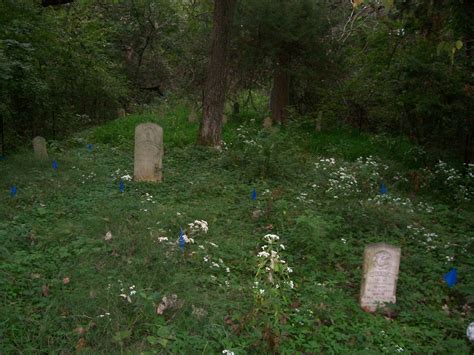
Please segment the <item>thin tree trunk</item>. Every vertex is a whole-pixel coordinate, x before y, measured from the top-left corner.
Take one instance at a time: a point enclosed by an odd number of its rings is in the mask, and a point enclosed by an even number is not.
[[[287,117],[286,113],[286,109],[289,103],[289,78],[288,74],[289,56],[286,52],[282,51],[278,57],[278,61],[274,70],[273,85],[271,96],[270,104],[270,108],[273,122],[281,124],[286,122]]]
[[[213,146],[220,146],[221,140],[222,121],[225,101],[225,97],[227,70],[227,55],[230,36],[230,32],[236,0],[215,0],[213,22],[213,28],[211,36],[211,51],[209,64],[204,88],[203,109],[203,116],[200,125],[198,144]]]
[[[5,156],[5,148],[4,131],[4,118],[2,114],[0,112],[0,134],[1,142],[0,149],[1,147],[0,154],[1,156]]]

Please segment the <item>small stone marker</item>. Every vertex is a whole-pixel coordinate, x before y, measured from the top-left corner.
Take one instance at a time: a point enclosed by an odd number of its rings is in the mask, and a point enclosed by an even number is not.
[[[152,123],[144,123],[137,126],[135,130],[134,172],[134,181],[162,182],[162,168],[163,146],[163,130],[159,125]]]
[[[322,119],[323,119],[322,115],[322,111],[319,111],[318,114],[318,118],[317,116],[315,128],[316,132],[321,132],[322,130]]]
[[[197,116],[196,110],[194,104],[191,108],[191,111],[188,116],[188,122],[192,123],[197,121],[198,117]]]
[[[364,259],[363,276],[360,297],[360,306],[365,310],[369,312],[375,312],[378,306],[384,303],[396,303],[396,287],[398,276],[401,251],[399,247],[392,246],[384,243],[378,243],[366,246],[364,253]]]
[[[117,111],[117,115],[120,119],[121,118],[126,116],[126,112],[125,109],[121,108],[120,107]]]
[[[228,121],[228,119],[227,115],[224,114],[222,118],[223,125],[224,123],[225,125]]]
[[[40,159],[47,159],[48,157],[46,146],[46,141],[43,137],[39,136],[37,136],[32,140],[34,152],[35,156]]]
[[[265,129],[269,129],[271,128],[273,123],[271,118],[270,117],[266,117],[263,122],[263,128]]]

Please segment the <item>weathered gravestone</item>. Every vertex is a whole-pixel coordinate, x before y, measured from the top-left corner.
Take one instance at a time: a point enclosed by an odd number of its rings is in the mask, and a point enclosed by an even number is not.
[[[383,306],[384,303],[396,303],[396,287],[398,276],[401,251],[399,247],[392,246],[384,243],[379,243],[366,246],[364,254],[364,259],[363,276],[360,295],[360,306],[365,310],[369,312],[375,312],[378,306]]]
[[[266,129],[270,129],[272,127],[272,123],[273,123],[271,118],[270,117],[266,117],[263,122],[263,128]]]
[[[40,136],[36,136],[32,141],[35,156],[40,159],[47,159],[48,157],[46,145],[46,140],[42,137]]]
[[[134,180],[137,181],[162,182],[162,169],[163,147],[163,129],[156,124],[150,123],[144,123],[137,126],[135,130],[134,170]]]
[[[196,122],[198,118],[197,115],[196,110],[194,105],[192,105],[191,110],[191,111],[188,116],[188,122]]]
[[[125,109],[121,108],[120,107],[117,111],[117,116],[120,118],[122,118],[126,116],[126,112]]]

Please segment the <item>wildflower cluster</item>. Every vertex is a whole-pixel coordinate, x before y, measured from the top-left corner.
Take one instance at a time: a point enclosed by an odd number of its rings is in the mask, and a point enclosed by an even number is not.
[[[194,244],[195,242],[194,238],[192,238],[201,232],[207,233],[208,231],[208,223],[204,220],[196,220],[193,222],[188,224],[189,228],[189,237],[185,232],[182,236],[183,241],[184,240],[185,244]],[[179,238],[180,240],[179,236],[175,244],[179,245]]]
[[[93,180],[97,177],[96,173],[92,172],[88,174],[82,174],[81,177],[81,183],[84,184],[88,181]]]
[[[272,234],[266,234],[263,239],[267,243],[261,247],[261,251],[257,253],[258,260],[257,263],[257,271],[255,278],[253,289],[257,299],[260,299],[264,297],[269,293],[279,294],[281,290],[285,289],[290,290],[295,288],[294,282],[290,279],[290,275],[293,271],[282,258],[280,253],[285,250],[285,246],[279,242],[279,236]]]
[[[141,204],[149,203],[154,204],[157,202],[154,199],[153,195],[150,194],[146,192],[145,193],[142,197]],[[140,211],[147,212],[149,211],[148,208],[144,208],[146,207],[142,208],[141,207]]]
[[[120,168],[116,170],[111,174],[111,176],[114,181],[122,180],[125,181],[132,181],[133,179],[133,178],[130,174],[130,173],[124,170],[121,170]]]
[[[257,146],[261,148],[261,145],[258,145],[256,141],[252,138],[248,138],[252,135],[249,129],[246,127],[242,125],[241,125],[236,129],[238,133],[237,134],[238,136],[244,144],[251,146]]]
[[[414,211],[414,207],[412,201],[408,198],[403,198],[395,196],[391,194],[386,194],[382,195],[376,195],[376,196],[372,198],[368,198],[367,201],[369,204],[373,204],[378,206],[383,205],[388,205],[401,208],[407,209],[407,211],[413,213]]]
[[[322,158],[314,164],[317,175],[321,177],[321,181],[318,181],[318,184],[313,184],[313,187],[321,187],[326,189],[326,193],[336,199],[343,197],[349,197],[362,192],[363,189],[375,190],[378,186],[381,179],[382,179],[381,172],[388,170],[388,166],[379,162],[371,156],[365,158],[361,157],[357,158],[355,162],[339,162],[334,158]]]
[[[132,296],[134,296],[136,294],[135,285],[131,285],[128,289],[123,287],[120,289],[121,294],[119,294],[119,297],[121,297],[125,299],[130,303],[132,303]]]
[[[440,160],[435,166],[433,173],[428,176],[432,177],[430,182],[440,185],[444,185],[448,191],[455,199],[469,201],[474,198],[474,165],[470,164],[465,175],[464,175],[458,170],[447,165],[449,164]]]
[[[196,233],[201,231],[205,233],[209,232],[208,231],[208,224],[206,221],[202,220],[196,220],[193,222],[188,224],[191,234]]]
[[[423,226],[412,225],[408,225],[407,228],[409,237],[415,240],[425,247],[427,251],[435,250],[437,247],[439,237],[437,233],[427,231]]]

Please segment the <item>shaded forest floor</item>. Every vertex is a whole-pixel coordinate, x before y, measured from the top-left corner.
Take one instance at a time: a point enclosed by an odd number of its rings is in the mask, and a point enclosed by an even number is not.
[[[309,133],[294,125],[282,130],[262,131],[260,116],[246,125],[231,121],[224,129],[225,148],[221,151],[195,146],[197,124],[187,122],[186,109],[175,109],[161,116],[151,114],[128,116],[49,147],[50,161],[37,162],[28,150],[0,162],[0,320],[0,347],[2,353],[31,352],[83,352],[220,353],[225,349],[240,354],[251,352],[310,353],[472,353],[464,331],[472,318],[473,295],[474,177],[472,169],[463,175],[459,170],[429,157],[422,149],[398,139],[341,132]],[[383,314],[367,314],[358,305],[364,246],[376,242],[386,242],[402,247],[396,305]],[[152,184],[127,181],[127,175],[133,175],[133,131],[136,123],[154,121],[165,129],[164,183]],[[257,256],[268,233],[278,235],[285,248],[279,254],[294,271],[289,275],[295,288],[276,290],[266,283]],[[156,308],[164,296],[178,295],[176,304],[157,316]],[[449,289],[442,278],[454,266],[458,271],[458,283]],[[195,240],[181,251],[176,243],[181,228]],[[189,224],[197,220],[206,220],[210,230],[191,233]],[[17,185],[17,197],[9,197],[10,186]],[[381,196],[379,189],[383,181],[389,192]],[[58,170],[51,169],[52,158],[57,160]],[[119,180],[124,179],[125,192],[119,190]],[[256,201],[251,198],[253,188],[257,194]]]

